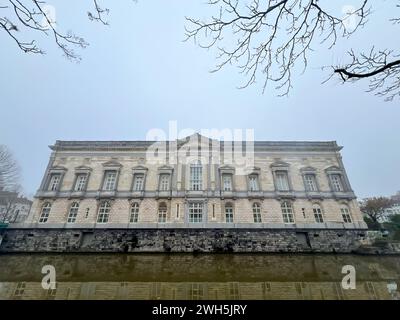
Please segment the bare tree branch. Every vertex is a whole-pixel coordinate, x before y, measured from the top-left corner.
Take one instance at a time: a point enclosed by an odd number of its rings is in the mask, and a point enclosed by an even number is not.
[[[20,169],[11,152],[5,145],[0,145],[0,191],[3,190],[14,191],[19,189]]]
[[[346,21],[347,17],[337,17],[323,9],[319,4],[319,0],[270,0],[266,1],[252,0],[248,6],[237,0],[210,0],[209,5],[214,6],[219,6],[219,14],[208,21],[203,21],[192,18],[186,18],[189,24],[186,28],[186,40],[192,39],[202,47],[207,49],[218,45],[217,65],[213,71],[221,70],[225,65],[236,64],[247,79],[241,88],[254,84],[260,75],[263,79],[263,92],[265,90],[269,81],[276,82],[280,95],[286,95],[292,87],[292,73],[300,67],[304,73],[308,63],[308,53],[313,50],[311,46],[319,38],[319,44],[327,42],[330,48],[336,44],[338,37],[348,37],[364,24],[369,13],[367,6],[367,0],[363,0],[359,8],[350,13],[355,22],[354,26],[347,28]],[[226,34],[230,36],[227,42],[223,40]]]

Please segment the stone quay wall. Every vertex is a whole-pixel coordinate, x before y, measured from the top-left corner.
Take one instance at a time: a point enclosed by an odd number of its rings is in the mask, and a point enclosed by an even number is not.
[[[302,229],[289,230],[267,229],[24,229],[8,229],[2,231],[0,246],[0,253],[35,252],[69,252],[73,253],[84,252],[164,252],[221,253],[226,252],[243,253],[267,252],[274,253],[305,253],[309,252],[324,253],[345,253],[356,252],[367,236],[365,230],[333,229]]]

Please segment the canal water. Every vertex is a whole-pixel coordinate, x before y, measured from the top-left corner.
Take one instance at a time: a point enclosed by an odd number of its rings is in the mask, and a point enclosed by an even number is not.
[[[400,256],[322,255],[220,254],[68,254],[7,254],[0,256],[0,299],[150,299],[154,300],[173,299],[193,300],[244,299],[400,299]],[[46,290],[42,288],[43,266],[54,266],[56,286],[54,290]],[[342,273],[344,266],[353,266],[355,271],[355,288],[342,287],[342,280],[348,273]]]

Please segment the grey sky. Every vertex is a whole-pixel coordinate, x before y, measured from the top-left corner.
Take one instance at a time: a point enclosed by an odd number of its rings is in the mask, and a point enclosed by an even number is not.
[[[314,43],[315,52],[310,55],[310,64],[306,73],[294,75],[294,88],[288,97],[278,99],[272,85],[263,95],[259,84],[242,90],[237,89],[243,79],[234,66],[217,73],[208,73],[215,65],[215,51],[202,49],[189,42],[183,43],[185,16],[207,17],[216,12],[201,1],[166,0],[132,1],[103,1],[104,6],[111,8],[108,27],[88,21],[86,14],[90,4],[85,8],[80,1],[51,1],[55,7],[60,30],[71,29],[91,43],[88,48],[80,52],[83,60],[78,64],[67,61],[48,39],[38,39],[47,53],[44,57],[22,54],[4,32],[0,32],[1,53],[0,102],[1,114],[0,141],[12,149],[23,170],[23,185],[27,194],[33,194],[38,187],[51,151],[46,147],[58,140],[143,140],[150,128],[168,128],[168,120],[177,120],[179,129],[188,128],[199,130],[203,128],[254,128],[256,140],[337,140],[344,148],[342,154],[353,188],[358,196],[389,195],[400,189],[400,140],[399,127],[400,111],[399,100],[389,103],[365,91],[367,83],[342,85],[336,80],[321,84],[329,74],[320,70],[321,66],[345,61],[347,49],[351,47],[360,49],[374,46],[381,48],[393,46],[393,39],[388,36],[400,27],[386,22],[394,13],[389,1],[379,2],[366,27],[348,40],[342,41],[331,51]],[[344,5],[357,5],[360,1],[335,1],[332,9],[340,13]]]

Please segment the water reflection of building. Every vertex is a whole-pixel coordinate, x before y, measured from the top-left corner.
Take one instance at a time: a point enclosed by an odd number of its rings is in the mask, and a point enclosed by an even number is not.
[[[22,299],[26,300],[39,299],[69,299],[73,300],[86,299],[93,300],[102,299],[161,300],[222,300],[226,299],[233,300],[262,300],[266,299],[305,300],[313,299],[330,300],[340,300],[363,299],[371,300],[382,299],[392,299],[398,297],[398,292],[388,291],[388,281],[367,281],[358,283],[355,290],[343,290],[340,282],[90,282],[86,283],[76,282],[59,282],[55,290],[43,290],[40,282],[0,282],[0,299]]]

